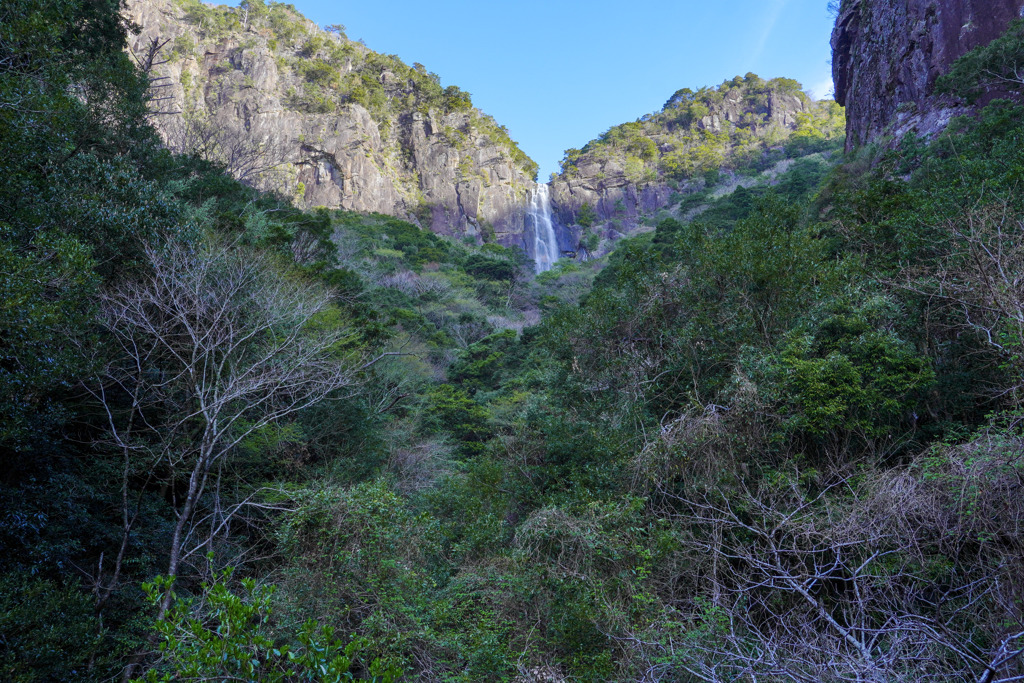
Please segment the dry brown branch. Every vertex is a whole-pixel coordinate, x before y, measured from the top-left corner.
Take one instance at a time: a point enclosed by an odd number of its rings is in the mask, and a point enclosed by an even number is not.
[[[945,255],[930,266],[904,269],[899,286],[929,300],[931,309],[942,312],[953,323],[950,335],[970,331],[982,340],[997,362],[1006,364],[1012,371],[999,373],[1005,380],[990,389],[994,396],[1018,400],[1024,385],[1024,369],[1020,362],[1024,340],[1024,223],[1015,218],[1006,202],[997,202],[975,207],[946,221],[939,232],[941,243],[936,245]]]
[[[216,120],[212,114],[203,110],[188,108],[183,114],[165,122],[163,126],[167,146],[171,151],[181,154],[192,154],[224,168],[227,173],[243,183],[254,185],[263,177],[289,161],[294,146],[291,140],[279,132],[272,131],[259,138],[253,131],[245,129],[242,123],[231,117]]]
[[[1020,680],[1022,614],[1018,592],[1006,584],[1019,574],[1005,564],[1020,552],[1006,547],[1006,536],[1016,525],[1004,515],[997,518],[1002,540],[977,556],[979,521],[966,508],[980,485],[994,486],[992,499],[1013,500],[981,470],[966,477],[961,490],[945,488],[953,479],[932,481],[902,474],[867,482],[842,477],[809,496],[794,476],[788,484],[757,490],[674,497],[681,507],[680,519],[694,530],[686,543],[698,555],[710,556],[714,568],[704,579],[705,604],[688,618],[705,624],[706,635],[686,642],[669,640],[680,666],[699,680],[881,681],[983,681],[990,683]],[[925,570],[940,557],[957,564],[940,580]],[[999,479],[1006,483],[1019,476],[1000,469]],[[998,559],[998,549],[1009,550],[1007,561]],[[959,539],[959,546],[948,546],[947,538]]]

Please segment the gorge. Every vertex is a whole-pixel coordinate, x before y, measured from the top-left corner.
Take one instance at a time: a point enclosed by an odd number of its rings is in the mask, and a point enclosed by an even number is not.
[[[241,0],[235,8],[187,0],[7,0],[0,3],[0,681],[16,683],[480,683],[1013,683],[1024,680],[1024,29],[1020,0],[847,0],[831,3],[837,102],[811,98],[795,80],[747,73],[639,102],[602,74],[597,94],[564,59],[610,53],[632,80],[674,68],[625,49],[658,36],[671,52],[701,31],[714,43],[699,55],[718,70],[777,48],[756,17],[794,18],[798,2],[759,3],[762,14],[685,2],[684,27],[667,19],[678,6],[591,5],[557,24],[557,6],[418,6],[445,30],[413,29],[466,61],[550,50],[551,69],[484,70],[499,87],[537,89],[542,78],[569,94],[577,109],[526,103],[550,127],[559,115],[574,122],[609,93],[638,108],[621,123],[583,132],[548,182],[503,126],[433,72],[349,39],[340,24],[321,29],[285,2]],[[478,37],[490,52],[471,52],[461,21],[492,11]],[[394,26],[401,4],[374,5]]]
[[[408,219],[436,233],[521,248],[540,270],[548,269],[556,251],[591,254],[582,242],[606,252],[614,241],[663,215],[677,215],[691,195],[773,183],[782,164],[832,148],[844,125],[848,149],[890,132],[935,134],[958,112],[953,99],[932,95],[936,78],[959,56],[997,36],[1024,7],[1016,0],[985,8],[968,3],[947,7],[937,0],[900,6],[844,1],[832,36],[837,103],[853,102],[846,121],[832,103],[811,101],[795,81],[737,77],[719,87],[675,92],[661,111],[613,128],[579,150],[567,150],[560,173],[541,191],[534,164],[492,118],[472,107],[469,97],[454,85],[442,90],[437,75],[318,27],[289,6],[277,4],[242,21],[231,8],[205,5],[197,0],[131,0],[130,17],[142,27],[131,43],[133,53],[149,61],[159,92],[154,123],[172,150],[198,152],[220,163],[243,182],[292,197],[298,205],[376,212]],[[537,236],[536,202],[542,191],[549,197],[558,250]],[[584,227],[577,223],[581,209],[589,216]],[[900,24],[885,28],[891,16]]]
[[[696,191],[712,190],[705,173],[722,168],[724,187],[771,183],[774,175],[755,177],[789,154],[780,150],[791,136],[836,138],[827,103],[812,102],[795,81],[738,78],[716,89],[674,95],[662,112],[644,117],[646,122],[615,127],[580,153],[570,150],[561,174],[544,189],[536,181],[536,164],[521,151],[502,126],[472,106],[468,96],[456,87],[441,88],[438,76],[316,26],[291,7],[278,3],[244,18],[231,8],[205,5],[197,0],[130,0],[130,17],[142,27],[129,46],[157,84],[153,123],[172,151],[193,151],[221,164],[242,182],[289,197],[298,205],[381,213],[407,219],[434,233],[521,248],[540,270],[548,269],[560,250],[548,237],[538,238],[535,203],[541,195],[550,197],[553,238],[568,252],[588,254],[579,244],[591,234],[607,246]],[[596,211],[597,223],[588,229],[575,223],[583,204]],[[701,166],[688,166],[685,158],[700,154],[708,157]]]

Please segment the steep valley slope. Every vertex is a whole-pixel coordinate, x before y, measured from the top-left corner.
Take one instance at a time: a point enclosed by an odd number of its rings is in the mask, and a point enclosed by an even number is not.
[[[993,0],[848,0],[838,4],[840,102],[814,102],[794,80],[739,76],[716,87],[675,92],[661,111],[615,127],[567,156],[552,183],[536,185],[536,168],[460,88],[305,20],[289,4],[249,0],[232,9],[189,0],[127,0],[143,33],[129,36],[118,0],[3,0],[0,4],[0,537],[0,682],[212,681],[513,683],[751,681],[1024,682],[1024,105],[1024,20],[1008,21],[1018,5]],[[528,261],[541,204],[566,258],[535,276]],[[1008,77],[1015,102],[970,90],[992,73]],[[944,132],[895,146],[888,134],[927,133],[958,111]],[[960,55],[1004,19],[1010,28],[985,48]],[[956,72],[970,93],[936,92]]]

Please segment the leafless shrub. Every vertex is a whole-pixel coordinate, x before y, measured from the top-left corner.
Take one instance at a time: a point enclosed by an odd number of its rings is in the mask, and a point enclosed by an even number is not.
[[[501,315],[493,315],[487,316],[487,322],[496,330],[513,330],[518,334],[527,328],[539,324],[540,320],[539,310],[531,309],[523,312],[522,316],[516,317],[512,317]]]
[[[562,576],[571,577],[583,577],[585,569],[593,559],[592,539],[600,535],[600,526],[595,519],[577,517],[557,507],[550,507],[539,510],[530,516],[517,530],[516,539],[517,546],[529,557],[544,561]]]
[[[663,483],[676,478],[684,471],[691,477],[698,477],[702,474],[690,468],[718,468],[721,464],[723,440],[727,435],[723,427],[721,407],[709,406],[700,412],[685,412],[674,417],[664,416],[658,432],[648,436],[644,445],[631,462],[634,488],[645,491],[651,489],[659,482]]]
[[[901,286],[927,298],[941,326],[946,319],[954,321],[948,334],[953,335],[968,331],[978,335],[994,353],[994,363],[1007,364],[1013,371],[998,373],[1006,380],[990,389],[993,395],[1019,403],[1024,385],[1024,366],[1021,361],[1024,344],[1024,244],[1020,239],[1024,226],[1006,203],[997,203],[973,208],[947,221],[938,232],[936,248],[946,254],[933,265],[904,270]]]
[[[563,683],[568,680],[558,667],[550,665],[538,665],[525,668],[520,670],[519,674],[513,679],[513,683]]]
[[[377,283],[380,287],[396,289],[408,295],[419,296],[431,294],[440,299],[445,299],[452,289],[446,282],[436,278],[420,276],[411,271],[405,270],[379,277]]]
[[[363,261],[360,257],[362,250],[361,238],[349,231],[337,228],[331,237],[336,249],[336,258],[339,265],[345,267],[354,269],[363,265]]]
[[[456,321],[444,326],[459,348],[465,348],[485,338],[493,332],[491,325],[484,319],[480,319],[469,316],[461,316]],[[427,318],[431,317],[428,312]]]
[[[295,263],[302,265],[308,265],[315,262],[323,257],[323,251],[318,237],[307,231],[297,232],[289,246]]]
[[[296,145],[279,131],[270,131],[261,136],[245,128],[243,123],[232,117],[216,118],[204,110],[193,109],[161,122],[167,148],[178,154],[192,154],[224,168],[226,172],[241,182],[255,186],[263,180],[274,180],[267,175],[290,160]]]
[[[709,404],[662,416],[658,431],[645,434],[644,444],[630,463],[634,489],[646,493],[656,489],[667,490],[673,482],[685,480],[688,487],[713,485],[724,477],[745,469],[744,463],[753,455],[763,460],[765,447],[776,418],[768,414],[755,385],[741,375],[736,375],[728,405]]]
[[[675,663],[697,680],[882,681],[1016,681],[1024,675],[1019,659],[1024,652],[1024,616],[1021,612],[1021,513],[1019,444],[979,465],[975,446],[991,456],[989,445],[975,444],[942,459],[939,477],[933,464],[916,473],[904,471],[870,477],[844,476],[810,494],[800,472],[756,489],[677,496],[679,519],[692,529],[684,545],[703,560],[701,594],[684,608],[690,628],[688,637],[667,636],[668,648],[648,643],[651,652],[671,651]]]
[[[330,304],[331,292],[276,275],[272,264],[254,253],[215,243],[194,247],[174,243],[146,248],[148,275],[105,292],[101,301],[101,322],[119,353],[89,388],[106,412],[109,429],[104,445],[121,451],[124,459],[122,492],[124,536],[111,586],[115,581],[139,508],[139,501],[129,500],[129,479],[163,484],[171,490],[175,520],[168,549],[167,575],[179,575],[182,562],[228,532],[241,507],[221,500],[219,482],[222,466],[245,440],[356,383],[356,372],[366,365],[358,354],[341,352],[350,330],[315,325],[316,319]],[[257,499],[246,499],[245,504],[258,505]]]
[[[434,439],[396,445],[391,451],[388,461],[388,470],[396,476],[395,487],[399,492],[407,495],[430,487],[443,477],[451,473],[450,463],[451,447],[442,441]]]

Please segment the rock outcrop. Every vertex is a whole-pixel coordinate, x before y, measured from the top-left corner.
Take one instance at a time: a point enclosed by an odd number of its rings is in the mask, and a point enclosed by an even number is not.
[[[438,233],[520,246],[529,252],[533,238],[526,235],[525,214],[529,193],[535,186],[536,165],[517,148],[505,129],[471,106],[468,94],[450,86],[446,89],[420,65],[406,66],[396,57],[377,54],[339,32],[326,32],[284,4],[249,3],[253,10],[207,6],[195,0],[129,0],[129,17],[143,29],[132,40],[131,49],[144,64],[152,45],[161,45],[152,65],[154,123],[172,150],[197,153],[225,165],[232,174],[253,186],[290,196],[298,205],[383,213],[410,219]]]
[[[790,79],[764,80],[751,73],[728,81],[717,88],[704,88],[696,92],[686,89],[676,92],[661,111],[615,127],[581,149],[567,150],[560,175],[552,181],[552,197],[558,222],[566,227],[566,236],[578,239],[583,232],[579,221],[596,224],[600,239],[614,239],[635,229],[648,216],[679,201],[680,197],[718,185],[743,184],[737,173],[756,174],[785,158],[792,151],[788,145],[798,137],[812,147],[833,146],[843,135],[842,110],[832,101],[815,102],[801,91],[800,84]]]
[[[846,107],[848,149],[877,139],[886,133],[899,137],[911,131],[928,136],[944,128],[951,118],[962,111],[954,100],[933,95],[935,80],[947,71],[956,59],[972,49],[988,43],[1003,33],[1011,21],[1021,15],[1024,0],[846,0],[842,5],[832,36],[833,76],[837,101]]]

